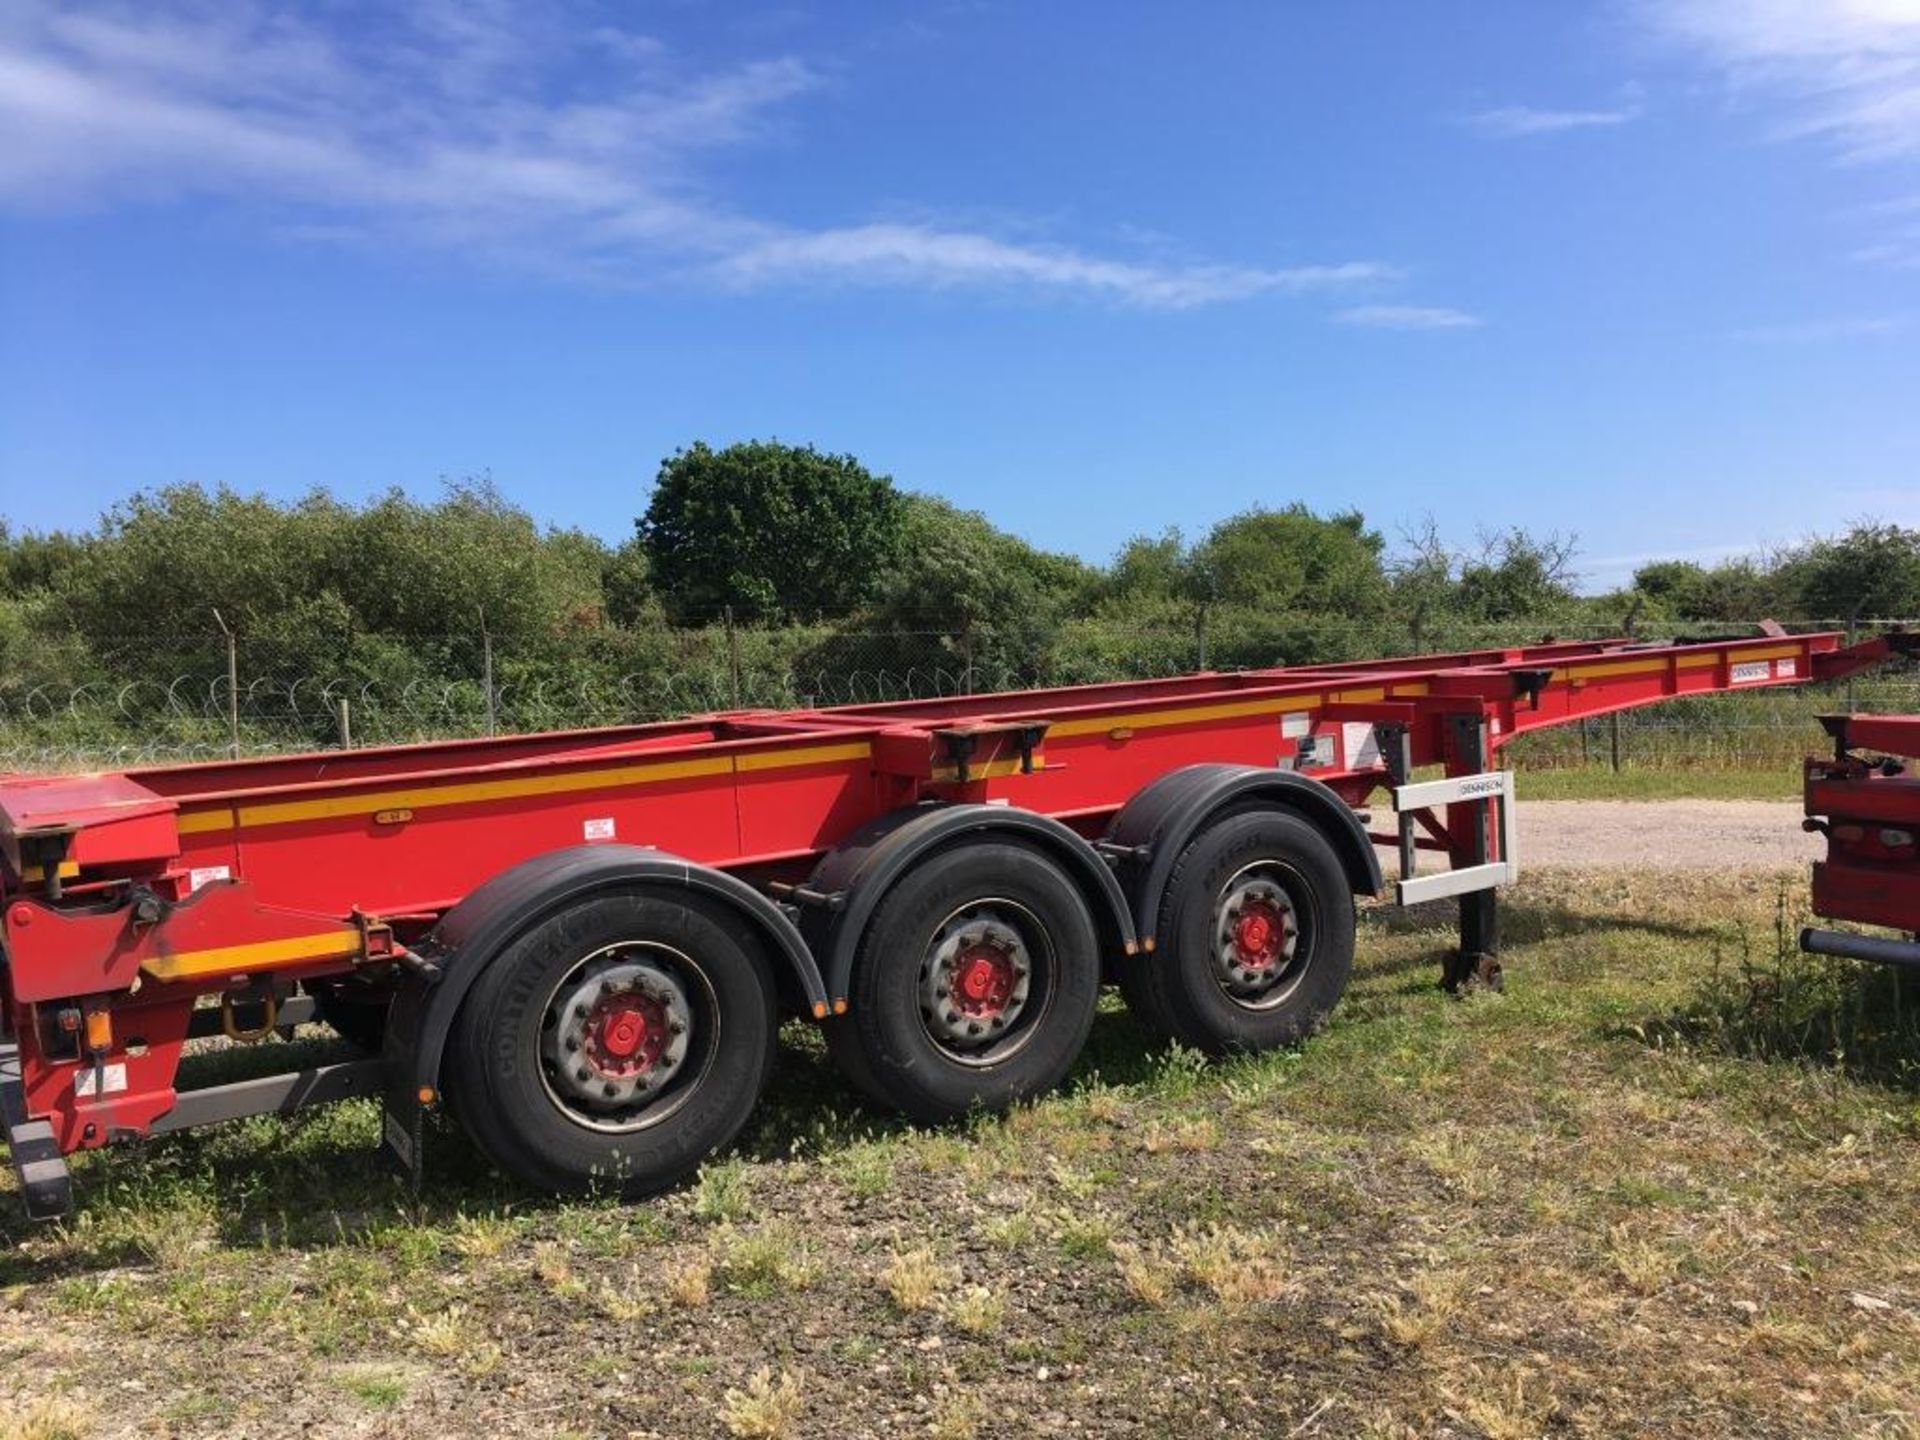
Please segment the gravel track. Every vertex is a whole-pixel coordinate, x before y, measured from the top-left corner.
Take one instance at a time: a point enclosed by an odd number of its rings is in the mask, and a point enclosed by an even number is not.
[[[1519,803],[1521,871],[1563,867],[1650,870],[1731,870],[1776,871],[1801,869],[1824,854],[1824,840],[1801,829],[1803,813],[1798,802],[1769,800],[1573,801],[1528,801],[1523,795]],[[1390,806],[1375,809],[1375,832],[1390,830],[1394,821]],[[1378,853],[1388,876],[1397,874],[1396,856],[1384,845]],[[1445,869],[1444,860],[1437,855],[1423,855],[1423,874]]]
[[[1756,800],[1596,801],[1525,801],[1519,805],[1521,869],[1562,866],[1657,869],[1795,869],[1823,855],[1823,839],[1801,829],[1802,810],[1797,802]]]

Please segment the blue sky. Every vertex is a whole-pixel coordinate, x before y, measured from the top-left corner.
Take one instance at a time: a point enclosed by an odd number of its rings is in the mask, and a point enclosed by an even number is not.
[[[351,497],[483,471],[542,517],[622,537],[662,456],[688,441],[774,436],[844,451],[1043,543],[1104,560],[1131,534],[1206,525],[1250,504],[1360,507],[1390,535],[1430,514],[1457,543],[1506,524],[1576,533],[1591,586],[1658,554],[1713,558],[1869,516],[1920,525],[1920,0],[1612,0],[1608,3],[1090,4],[359,3],[37,4],[0,5],[0,514],[25,527],[80,526],[133,489],[186,479],[292,496],[321,483]]]

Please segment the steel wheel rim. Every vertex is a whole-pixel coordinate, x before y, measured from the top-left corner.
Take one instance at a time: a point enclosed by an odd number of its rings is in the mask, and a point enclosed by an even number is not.
[[[1208,973],[1229,1001],[1248,1010],[1267,1011],[1283,1006],[1311,968],[1315,927],[1310,893],[1293,867],[1271,859],[1255,861],[1237,870],[1219,889],[1212,910],[1208,941]]]
[[[952,910],[935,928],[922,954],[917,983],[918,1012],[924,1035],[945,1058],[973,1068],[992,1066],[1014,1056],[1028,1044],[1051,1008],[1057,967],[1051,937],[1032,910],[1003,896],[973,900]]]
[[[543,1088],[554,1107],[575,1125],[604,1134],[626,1134],[648,1129],[668,1119],[687,1102],[711,1068],[718,1050],[720,1012],[714,989],[703,969],[688,954],[657,942],[635,940],[603,945],[571,966],[551,988],[539,1012],[538,1066]]]

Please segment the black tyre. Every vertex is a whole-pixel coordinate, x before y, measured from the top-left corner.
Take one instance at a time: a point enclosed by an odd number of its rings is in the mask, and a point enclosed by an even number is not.
[[[1089,1032],[1098,996],[1099,960],[1095,925],[1081,893],[1053,862],[1017,843],[977,842],[934,854],[889,889],[870,921],[855,957],[848,1013],[829,1024],[829,1048],[846,1076],[873,1098],[919,1120],[936,1123],[976,1110],[995,1111],[1057,1085],[1073,1064]]]
[[[1320,831],[1292,811],[1261,810],[1236,813],[1210,824],[1185,848],[1175,865],[1159,910],[1156,951],[1127,958],[1121,987],[1131,1010],[1151,1031],[1211,1054],[1264,1050],[1296,1043],[1320,1027],[1343,993],[1351,973],[1355,933],[1354,905],[1340,858]]]
[[[739,915],[699,896],[630,891],[584,900],[539,924],[513,943],[482,975],[461,1005],[448,1046],[446,1084],[453,1111],[483,1153],[499,1168],[532,1187],[561,1194],[603,1189],[634,1197],[674,1185],[739,1133],[773,1069],[776,1028],[775,989],[755,937]]]

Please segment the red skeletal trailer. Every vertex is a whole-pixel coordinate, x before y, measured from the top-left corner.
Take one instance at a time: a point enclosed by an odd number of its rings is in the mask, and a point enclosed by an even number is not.
[[[928,1120],[1003,1106],[1058,1083],[1085,1040],[1101,982],[1117,982],[1149,1030],[1214,1053],[1291,1044],[1312,1031],[1342,994],[1352,958],[1355,897],[1382,889],[1376,845],[1401,853],[1400,902],[1459,897],[1463,941],[1445,979],[1498,981],[1495,887],[1514,877],[1511,781],[1492,758],[1515,735],[1679,695],[1834,678],[1880,662],[1903,640],[1777,634],[1673,644],[1572,643],[813,710],[729,712],[658,724],[77,775],[0,777],[0,1115],[29,1209],[55,1215],[70,1206],[67,1153],[210,1122],[368,1093],[383,1097],[385,1149],[419,1181],[424,1111],[444,1100],[487,1157],[529,1185],[562,1192],[604,1186],[638,1194],[676,1182],[739,1132],[766,1081],[783,1012],[823,1023],[835,1060],[875,1100]],[[198,1035],[262,1041],[317,1016],[359,1047],[350,1059],[237,1082],[181,1088],[181,1051]],[[1398,833],[1370,835],[1358,809],[1383,788],[1395,794]],[[1444,852],[1451,868],[1417,876],[1419,851]],[[1412,782],[1415,768],[1438,765],[1446,778]]]
[[[1903,931],[1907,939],[1810,928],[1801,931],[1804,950],[1920,969],[1920,964],[1920,834],[1920,775],[1914,774],[1914,757],[1920,757],[1920,716],[1831,715],[1821,719],[1835,745],[1833,758],[1810,758],[1805,765],[1804,798],[1808,828],[1827,837],[1828,857],[1813,866],[1812,901],[1815,914]]]

